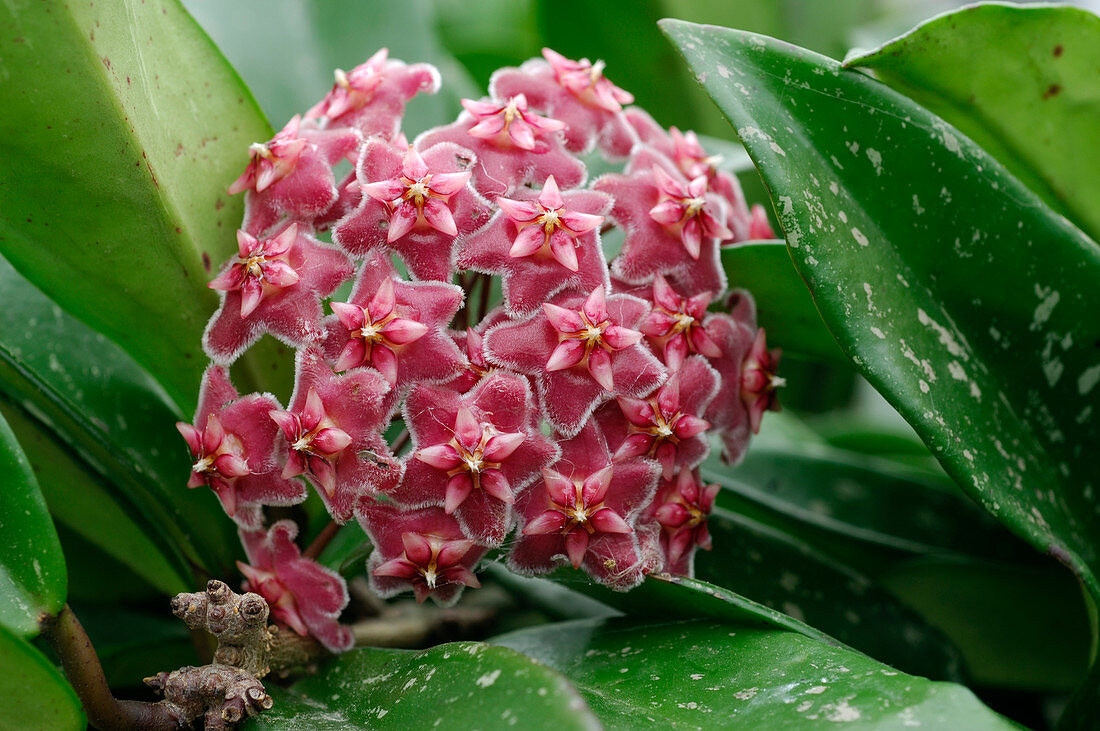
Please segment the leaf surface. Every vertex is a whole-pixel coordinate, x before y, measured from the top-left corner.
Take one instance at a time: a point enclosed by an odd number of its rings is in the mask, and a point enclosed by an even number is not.
[[[0,727],[8,729],[49,729],[79,731],[87,726],[78,698],[63,676],[43,654],[31,644],[0,625],[0,683]]]

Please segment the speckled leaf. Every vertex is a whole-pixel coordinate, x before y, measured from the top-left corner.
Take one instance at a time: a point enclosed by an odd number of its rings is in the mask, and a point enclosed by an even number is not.
[[[795,262],[831,332],[872,384],[903,414],[962,488],[1037,548],[1054,553],[1076,569],[1095,595],[1100,595],[1097,573],[1100,520],[1092,494],[1099,486],[1094,446],[1100,442],[1100,286],[1100,247],[1052,210],[979,147],[938,117],[878,82],[816,54],[752,34],[667,20],[664,28],[736,128],[769,186]]]
[[[86,728],[86,721],[79,700],[62,675],[42,653],[29,643],[0,626],[0,688],[0,729],[49,729],[53,731],[79,731]]]
[[[696,553],[696,576],[716,584],[736,589],[741,594],[798,619],[875,658],[910,673],[941,680],[962,681],[961,658],[947,638],[866,576],[832,559],[797,538],[718,507],[707,520],[714,548]]]
[[[493,642],[516,649],[556,669],[572,680],[607,729],[670,728],[837,728],[839,724],[864,729],[896,729],[919,725],[923,729],[1013,729],[1017,727],[982,705],[966,687],[907,675],[849,650],[818,643],[796,633],[700,621],[649,624],[623,619],[579,621],[518,631],[497,637]]]
[[[190,577],[193,563],[214,575],[230,569],[240,550],[235,528],[210,490],[186,489],[190,453],[173,425],[181,417],[162,388],[119,347],[61,310],[0,259],[0,397],[19,408],[74,464],[88,473],[83,483],[46,486],[46,492],[66,503],[58,506],[58,512],[86,525],[76,531],[94,541],[92,533],[104,534],[123,551],[125,531],[110,537],[111,527],[98,522],[114,511],[107,507],[86,512],[73,512],[81,503],[95,498],[86,491],[66,501],[65,494],[75,492],[90,481],[98,484],[124,514],[130,516],[171,563],[178,577]]]
[[[0,250],[28,277],[65,308],[113,339],[159,377],[173,398],[186,409],[194,406],[205,359],[200,347],[201,333],[218,300],[206,285],[213,268],[235,251],[234,232],[243,212],[241,197],[228,197],[226,188],[246,165],[248,144],[270,137],[270,128],[239,78],[176,0],[119,0],[115,2],[48,2],[13,0],[0,6],[0,78],[6,79],[0,113]]]
[[[981,4],[940,16],[877,49],[849,60],[847,65],[872,69],[880,79],[950,122],[989,152],[1054,209],[1066,215],[1097,240],[1100,235],[1100,135],[1096,135],[1096,121],[1100,115],[1100,17],[1082,8]]]
[[[512,650],[480,643],[461,642],[439,645],[421,652],[367,648],[354,649],[324,666],[322,672],[299,681],[286,692],[273,692],[275,707],[245,724],[241,729],[307,729],[314,731],[353,729],[413,729],[446,728],[509,729],[515,728],[594,729],[600,726],[574,687],[555,671]]]
[[[822,321],[792,262],[784,241],[754,241],[721,250],[722,263],[732,287],[743,287],[750,291],[757,303],[759,325],[766,329],[769,346],[781,346],[786,354],[797,354],[811,359],[848,364],[847,359]]]
[[[0,475],[3,481],[0,490],[0,627],[28,637],[36,635],[39,630],[38,621],[41,614],[57,612],[65,602],[67,587],[66,567],[57,535],[32,470],[13,432],[5,420],[0,416]]]

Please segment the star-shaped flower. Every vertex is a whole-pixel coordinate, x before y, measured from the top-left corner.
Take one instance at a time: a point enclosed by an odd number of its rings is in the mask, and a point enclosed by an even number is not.
[[[751,428],[754,434],[759,432],[760,424],[765,411],[779,411],[776,389],[784,385],[786,380],[776,375],[782,349],[767,350],[764,328],[760,328],[757,332],[752,345],[742,364],[741,375],[741,399],[747,409]]]
[[[480,120],[471,111],[464,112],[453,124],[428,130],[414,141],[418,150],[443,143],[449,143],[472,152],[473,188],[488,198],[511,194],[522,186],[538,184],[553,175],[562,188],[581,186],[586,176],[586,166],[563,147],[561,134],[549,120],[537,121],[534,115],[519,116],[518,110],[506,127],[489,138],[483,136],[498,123],[493,120],[498,118],[502,121],[507,117],[509,102],[505,102],[501,112],[490,119]],[[473,102],[474,108],[480,110],[500,106],[495,102]]]
[[[721,356],[708,358],[708,362],[720,375],[720,389],[704,415],[721,437],[725,448],[723,457],[732,464],[739,462],[747,448],[752,432],[749,413],[741,397],[742,365],[752,346],[757,333],[755,307],[752,297],[743,290],[737,290],[728,298],[730,313],[712,314],[705,323],[706,331],[721,352]]]
[[[698,260],[703,238],[714,238],[721,242],[732,238],[733,234],[722,222],[726,212],[716,200],[706,198],[709,183],[706,176],[702,175],[690,180],[687,184],[666,172],[660,165],[654,165],[652,169],[654,180],[660,192],[659,202],[650,210],[650,216],[656,221],[678,235],[689,255]]]
[[[602,288],[597,288],[586,298],[564,295],[554,304],[546,302],[542,312],[524,321],[497,325],[485,334],[486,359],[505,368],[535,376],[541,411],[553,427],[567,436],[575,435],[599,403],[619,395],[641,397],[665,380],[665,372],[659,362],[640,341],[641,333],[632,329],[646,312],[645,302],[627,295],[606,296]]]
[[[594,182],[592,188],[611,195],[616,202],[609,216],[626,232],[622,250],[612,263],[611,271],[614,276],[632,284],[646,284],[658,273],[682,283],[686,290],[720,292],[725,289],[726,279],[719,260],[718,238],[711,229],[698,222],[700,212],[712,204],[720,208],[725,205],[717,195],[707,192],[680,200],[672,199],[658,183],[672,181],[689,193],[690,183],[676,172],[671,161],[652,148],[640,144],[633,153],[625,175],[609,174]],[[695,198],[702,203],[696,208]],[[715,220],[724,218],[724,213]]]
[[[590,422],[574,438],[562,443],[562,459],[551,468],[543,468],[543,483],[536,483],[522,492],[516,506],[522,523],[519,536],[508,560],[509,566],[518,573],[529,575],[549,572],[558,566],[563,555],[574,568],[582,567],[596,580],[618,590],[630,589],[642,580],[643,563],[634,529],[638,515],[654,494],[659,468],[653,461],[639,459],[613,463],[598,427]]]
[[[349,520],[362,495],[392,490],[402,476],[402,465],[392,454],[381,433],[389,422],[395,399],[390,396],[390,385],[372,369],[359,369],[343,374],[335,374],[318,349],[309,348],[298,352],[295,392],[286,411],[274,410],[269,415],[278,425],[285,438],[286,464],[282,474],[286,478],[304,474],[317,490],[332,518],[341,524]]]
[[[495,200],[501,210],[487,226],[462,243],[456,262],[460,268],[501,275],[506,310],[513,316],[529,315],[559,291],[573,289],[588,292],[597,287],[605,288],[609,285],[607,267],[600,244],[599,227],[613,202],[606,195],[590,191],[560,191],[552,175],[535,199],[511,199],[499,197]]]
[[[701,417],[718,389],[719,375],[700,356],[689,358],[680,370],[674,373],[662,387],[645,399],[619,397],[615,405],[609,404],[599,410],[596,417],[614,454],[615,461],[641,456],[658,460],[662,466],[662,477],[669,480],[676,469],[695,467],[704,459],[709,449],[704,433],[711,425]]]
[[[449,281],[453,270],[451,260],[457,237],[465,237],[483,225],[490,218],[490,206],[466,183],[471,177],[469,152],[452,145],[436,145],[420,152],[412,146],[401,152],[382,141],[371,140],[366,145],[359,161],[358,171],[362,200],[358,208],[335,225],[333,239],[353,256],[364,257],[375,251],[392,250],[398,254],[415,277],[421,280]]]
[[[493,101],[478,101],[467,99],[461,100],[462,105],[478,122],[467,131],[469,135],[491,142],[499,147],[513,147],[528,151],[536,150],[536,139],[564,129],[566,125],[560,121],[537,115],[528,108],[526,97],[521,93],[501,103]]]
[[[277,428],[266,414],[281,406],[270,394],[251,394],[240,398],[223,367],[211,366],[204,375],[194,425],[179,421],[176,426],[188,444],[193,462],[188,487],[207,485],[215,492],[227,514],[244,528],[258,528],[261,523],[261,505],[295,505],[305,499],[304,485],[281,477],[275,454]]]
[[[721,351],[708,334],[703,326],[712,297],[712,292],[703,292],[688,298],[680,297],[662,275],[655,275],[652,294],[653,307],[639,325],[639,330],[645,334],[655,349],[662,353],[663,359],[671,370],[679,370],[689,353],[699,353],[712,358],[721,357]]]
[[[314,119],[324,123],[327,127],[352,127],[358,129],[365,138],[376,136],[388,141],[396,137],[407,101],[422,92],[431,94],[437,92],[440,86],[439,72],[430,64],[417,64],[407,65],[401,61],[388,59],[388,49],[382,48],[364,63],[347,72],[337,69],[335,73],[335,83],[331,91],[307,113],[307,119]]]
[[[557,458],[558,450],[538,429],[538,414],[526,380],[511,374],[495,373],[486,377],[469,393],[462,395],[446,387],[421,385],[413,389],[406,402],[405,422],[413,437],[415,447],[403,480],[388,496],[400,504],[415,507],[442,504],[446,513],[455,515],[467,536],[487,545],[496,546],[502,542],[511,524],[514,494],[539,477],[539,470]]]
[[[342,252],[305,234],[298,225],[293,223],[272,238],[256,238],[242,231],[238,233],[239,253],[209,285],[224,292],[220,308],[210,320],[203,337],[204,351],[218,364],[228,364],[266,332],[297,348],[318,340],[322,336],[320,298],[326,297],[352,276],[352,264]]]
[[[418,381],[439,381],[451,379],[466,367],[466,360],[444,330],[463,302],[462,290],[453,285],[436,282],[409,283],[396,279],[396,272],[386,255],[378,254],[362,267],[348,303],[332,303],[335,315],[325,320],[324,353],[338,371],[367,366],[377,369],[397,392]]]
[[[572,61],[549,49],[543,49],[544,60],[530,60],[517,69],[502,69],[495,73],[490,82],[490,92],[494,98],[505,98],[523,93],[532,107],[564,122],[568,126],[564,131],[567,149],[576,153],[587,152],[595,142],[605,154],[621,158],[627,155],[636,138],[622,113],[622,105],[632,103],[633,96],[615,86],[603,76],[604,63],[598,61],[594,64],[585,59]]]
[[[338,619],[349,600],[346,584],[339,574],[309,559],[304,558],[294,541],[298,532],[297,524],[290,520],[281,520],[267,530],[241,531],[240,536],[250,563],[237,562],[238,568],[245,577],[244,589],[261,595],[267,601],[272,617],[301,636],[312,636],[333,653],[345,652],[353,646],[354,638],[350,628],[339,623]]]
[[[472,571],[488,550],[464,535],[456,519],[438,507],[409,511],[378,502],[365,504],[360,514],[360,521],[375,548],[367,564],[372,588],[379,596],[386,598],[411,588],[420,604],[430,595],[438,605],[448,606],[457,600],[465,586],[476,588],[481,586]]]
[[[693,560],[696,547],[710,551],[711,541],[707,525],[707,518],[711,511],[720,488],[716,485],[706,485],[700,479],[697,471],[682,469],[673,479],[663,479],[658,485],[656,497],[643,514],[643,520],[654,520],[660,527],[658,541],[666,572],[691,576],[693,572]]]

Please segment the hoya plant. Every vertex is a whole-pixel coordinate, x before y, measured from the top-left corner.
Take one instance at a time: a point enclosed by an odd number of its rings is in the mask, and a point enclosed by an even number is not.
[[[837,3],[834,17],[800,3],[769,2],[744,23],[772,35],[670,19],[697,11],[674,2],[640,4],[634,13],[582,3],[490,4],[499,17],[472,30],[473,4],[417,2],[398,8],[278,2],[263,15],[204,4],[159,0],[77,4],[15,0],[1,10],[4,162],[0,172],[0,457],[5,477],[0,497],[0,725],[22,728],[796,727],[1093,728],[1100,724],[1100,681],[1095,670],[1100,430],[1100,137],[1100,17],[1070,6],[977,5],[936,17],[897,37],[899,19],[874,3]],[[771,37],[797,38],[843,61]],[[708,115],[704,91],[731,125]],[[223,50],[264,101],[265,114]],[[861,8],[878,19],[855,30]]]

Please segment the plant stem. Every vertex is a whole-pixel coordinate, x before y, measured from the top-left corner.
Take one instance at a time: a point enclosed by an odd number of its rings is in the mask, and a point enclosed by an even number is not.
[[[491,276],[484,274],[479,275],[481,288],[479,294],[478,321],[483,320],[487,314],[492,281]]]
[[[330,521],[304,551],[301,556],[308,559],[316,559],[335,536],[341,526],[334,521]]]
[[[396,438],[391,446],[391,449],[394,455],[399,455],[401,451],[406,445],[411,437],[408,429],[404,428]]]
[[[99,729],[179,729],[179,720],[164,705],[115,699],[110,691],[99,659],[84,629],[67,603],[56,616],[45,617],[41,623],[43,633],[60,660],[66,676],[79,697],[90,724]]]

